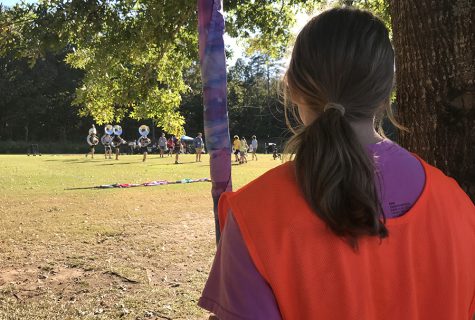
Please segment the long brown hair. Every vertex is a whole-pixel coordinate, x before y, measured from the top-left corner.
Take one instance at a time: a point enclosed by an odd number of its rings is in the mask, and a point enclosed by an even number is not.
[[[289,67],[284,78],[288,101],[303,103],[318,116],[312,123],[297,130],[287,145],[286,152],[294,155],[297,180],[308,202],[315,212],[335,234],[344,238],[356,249],[358,238],[365,235],[383,238],[389,236],[379,200],[374,164],[357,138],[350,124],[351,122],[372,121],[384,106],[389,107],[389,98],[393,86],[394,70],[394,53],[389,38],[389,34],[383,22],[369,12],[351,8],[336,8],[324,12],[310,20],[297,37]],[[344,107],[344,112],[335,108],[324,111],[324,106],[330,103],[338,104]]]

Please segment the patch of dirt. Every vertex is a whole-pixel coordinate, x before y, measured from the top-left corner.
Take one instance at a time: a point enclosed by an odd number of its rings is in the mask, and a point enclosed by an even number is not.
[[[36,268],[26,267],[28,268],[18,268],[20,269],[8,268],[0,269],[0,287],[1,287],[7,284],[18,285],[37,282],[42,283],[61,284],[79,278],[85,274],[84,270],[61,267],[48,271],[42,270],[40,267]]]
[[[49,270],[45,270],[40,267],[36,268],[28,267],[23,268],[8,268],[0,269],[0,292],[10,291],[20,300],[29,299],[42,296],[48,292],[56,292],[61,295],[63,294],[66,288],[79,281],[87,276],[84,270],[59,267]]]
[[[51,276],[48,278],[51,282],[55,282],[59,284],[61,284],[72,280],[76,280],[83,276],[85,273],[84,271],[79,269],[65,268],[59,268],[59,270],[55,271],[53,271]]]
[[[86,319],[99,317],[103,319],[166,319],[207,319],[207,313],[196,306],[208,273],[214,250],[212,220],[202,218],[212,214],[209,210],[172,212],[165,215],[153,212],[151,203],[150,214],[118,215],[104,223],[98,218],[106,213],[96,213],[90,228],[76,234],[78,224],[74,222],[72,233],[64,229],[42,234],[37,238],[35,233],[21,233],[26,239],[13,238],[11,234],[0,241],[0,248],[6,249],[0,255],[0,319],[14,311],[17,319]],[[55,316],[41,317],[42,313]],[[64,219],[66,227],[69,223],[68,219]]]

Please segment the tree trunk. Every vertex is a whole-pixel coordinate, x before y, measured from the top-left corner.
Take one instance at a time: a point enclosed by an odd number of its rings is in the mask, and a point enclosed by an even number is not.
[[[59,141],[63,143],[67,142],[67,131],[65,126],[60,126],[59,129]]]
[[[25,141],[26,142],[30,141],[29,140],[29,123],[27,123],[24,125]]]
[[[155,144],[156,138],[155,130],[156,128],[156,124],[155,120],[152,119],[152,140]]]
[[[0,141],[6,140],[6,133],[7,123],[3,121],[1,121],[0,132]]]
[[[455,179],[474,201],[475,197],[475,86],[474,52],[475,36],[475,3],[471,0],[391,0],[391,12],[396,62],[398,119],[411,131],[400,135],[400,143]]]

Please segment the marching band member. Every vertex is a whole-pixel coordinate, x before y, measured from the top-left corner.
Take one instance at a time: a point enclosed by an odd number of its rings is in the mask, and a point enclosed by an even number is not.
[[[174,145],[175,147],[174,143],[173,136],[171,137],[167,140],[168,156],[172,156],[173,155]]]
[[[164,152],[166,151],[167,147],[167,140],[165,136],[165,133],[162,133],[161,137],[160,137],[158,142],[160,153],[160,157],[163,158],[164,156]]]
[[[111,159],[113,158],[111,156],[112,152],[111,145],[113,140],[111,135],[113,134],[113,126],[111,125],[106,125],[105,129],[105,133],[101,138],[101,142],[104,146],[105,154],[105,158],[106,160],[108,155],[110,160]]]
[[[248,145],[246,140],[244,136],[241,138],[239,152],[240,154],[239,164],[247,163],[247,155]]]
[[[252,151],[252,159],[253,161],[255,157],[256,162],[257,160],[257,151],[258,143],[257,139],[255,135],[253,135],[252,138],[251,147]]]
[[[149,127],[145,125],[141,125],[139,128],[139,132],[141,136],[138,140],[138,144],[140,148],[140,152],[143,153],[143,162],[145,162],[147,157],[148,151],[147,147],[151,142],[151,140],[146,136],[148,135],[150,131]]]
[[[89,152],[85,155],[86,157],[87,158],[90,153],[91,155],[91,159],[94,159],[95,147],[99,142],[99,140],[97,136],[97,131],[93,123],[92,128],[89,129],[89,134],[86,139],[89,146]]]
[[[182,150],[182,144],[181,139],[178,138],[174,135],[172,135],[173,145],[174,145],[173,150],[175,154],[175,164],[179,164],[178,159],[179,155]]]
[[[116,160],[118,160],[120,153],[120,145],[127,142],[125,140],[121,138],[122,130],[121,126],[120,125],[116,125],[113,127],[114,135],[112,142],[112,145],[115,149]]]

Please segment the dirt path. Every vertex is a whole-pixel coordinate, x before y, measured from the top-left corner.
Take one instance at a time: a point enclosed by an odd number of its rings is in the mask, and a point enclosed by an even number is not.
[[[168,207],[159,208],[161,201],[127,205],[112,202],[107,208],[88,212],[87,204],[81,203],[80,198],[68,198],[58,197],[53,208],[47,199],[36,198],[34,203],[29,204],[16,201],[4,204],[13,209],[2,216],[3,224],[0,234],[0,319],[171,319],[206,319],[205,313],[195,306],[207,276],[214,252],[212,214],[207,207],[212,200],[206,197],[194,208],[184,207],[168,202]],[[21,221],[16,220],[22,214]],[[141,191],[129,190],[133,193]]]

